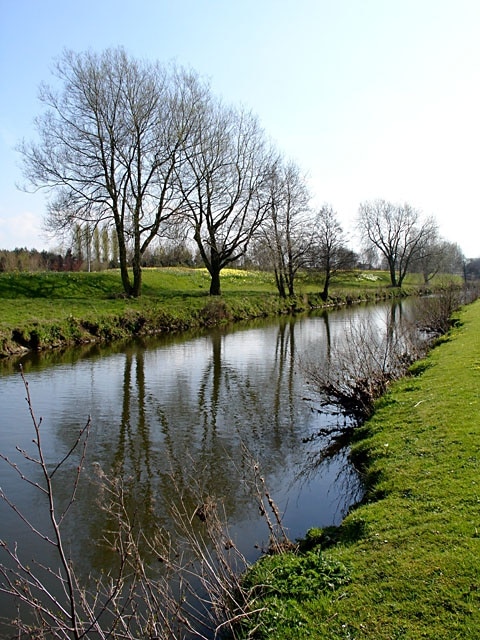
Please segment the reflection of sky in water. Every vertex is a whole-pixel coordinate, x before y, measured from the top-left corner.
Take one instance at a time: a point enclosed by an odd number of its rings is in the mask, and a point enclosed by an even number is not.
[[[259,460],[268,488],[284,515],[284,523],[293,539],[302,536],[309,527],[338,524],[359,493],[358,478],[349,465],[345,448],[315,468],[315,460],[324,442],[311,436],[343,419],[319,413],[299,367],[299,358],[323,358],[329,341],[340,340],[350,319],[368,317],[371,324],[384,327],[387,306],[371,308],[359,307],[329,313],[328,324],[323,316],[295,320],[286,318],[234,330],[218,329],[199,337],[180,336],[148,341],[148,349],[140,342],[126,346],[120,354],[104,348],[96,355],[80,359],[68,354],[49,367],[31,363],[26,368],[35,414],[43,419],[41,432],[48,460],[53,462],[65,455],[89,415],[93,419],[85,480],[90,478],[93,461],[108,469],[114,464],[138,480],[138,504],[153,509],[163,523],[167,506],[174,497],[168,473],[173,469],[182,482],[187,482],[189,474],[197,474],[208,493],[225,501],[230,525],[245,554],[252,560],[258,552],[254,546],[265,544],[269,536],[252,499],[244,492],[242,444]],[[0,450],[19,460],[15,445],[31,449],[32,426],[19,373],[2,375],[0,390]],[[66,530],[74,555],[78,552],[84,561],[98,562],[92,540],[101,535],[104,518],[95,506],[98,490],[86,481]],[[5,464],[0,464],[0,483],[36,521],[41,522],[45,510]],[[1,535],[26,543],[5,504],[0,504],[0,516],[4,524]],[[59,473],[58,492],[64,500],[69,482],[68,468]]]

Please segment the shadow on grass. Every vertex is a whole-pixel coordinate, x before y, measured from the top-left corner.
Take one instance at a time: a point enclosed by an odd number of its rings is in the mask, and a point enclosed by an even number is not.
[[[6,273],[0,274],[0,298],[16,299],[21,298],[43,298],[54,299],[77,298],[104,298],[118,296],[122,291],[120,279],[118,273],[79,273],[73,272],[55,273]]]

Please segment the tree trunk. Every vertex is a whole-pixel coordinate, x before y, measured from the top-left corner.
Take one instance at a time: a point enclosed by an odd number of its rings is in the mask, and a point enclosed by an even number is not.
[[[387,261],[389,262],[389,269],[391,281],[391,287],[395,287],[399,286],[397,282],[395,263],[392,258],[392,260]]]
[[[331,249],[329,248],[325,257],[324,268],[324,277],[325,277],[323,290],[321,294],[321,299],[326,302],[329,292],[329,287],[331,278],[332,268],[331,253]]]
[[[133,263],[133,285],[131,288],[131,297],[139,297],[141,293],[142,272],[141,269],[141,256],[135,256]]]
[[[123,287],[125,292],[127,296],[133,296],[132,287],[128,271],[127,256],[126,246],[124,240],[123,236],[117,232],[119,258],[121,277]]]
[[[212,267],[210,271],[211,278],[210,291],[210,295],[217,296],[221,295],[220,278],[220,269],[216,267]]]
[[[133,256],[132,260],[133,280],[133,285],[131,289],[131,296],[136,298],[140,296],[141,292],[141,260],[142,256],[141,249],[140,213],[140,205],[138,202],[133,215],[134,241]]]
[[[292,297],[295,295],[294,290],[294,278],[289,276],[287,284],[288,286],[289,296]]]
[[[287,280],[287,284],[290,298],[294,296],[294,280],[295,276],[293,268],[293,259],[291,253],[288,258]]]
[[[210,295],[217,296],[221,295],[220,276],[221,268],[220,257],[218,251],[212,246],[210,249],[210,262],[207,267],[209,271],[211,278],[210,291]]]
[[[276,284],[280,297],[284,299],[286,298],[286,294],[284,281],[283,274],[279,270],[275,268],[275,278]]]
[[[402,264],[401,264],[398,271],[397,286],[401,287],[408,271],[409,260],[407,259],[402,266]]]
[[[328,272],[325,276],[325,280],[323,290],[320,295],[322,300],[325,302],[327,300],[329,292],[330,275]]]

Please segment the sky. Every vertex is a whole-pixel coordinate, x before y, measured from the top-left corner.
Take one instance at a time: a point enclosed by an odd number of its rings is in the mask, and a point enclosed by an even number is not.
[[[480,4],[479,0],[243,0],[27,0],[0,0],[0,249],[24,248],[57,249],[56,239],[46,236],[43,227],[47,199],[45,192],[29,193],[19,188],[24,182],[16,146],[23,139],[35,139],[34,119],[44,109],[38,99],[39,84],[55,82],[50,69],[65,48],[77,52],[121,46],[133,57],[191,67],[209,81],[213,92],[227,103],[242,105],[257,114],[265,131],[285,157],[296,162],[307,176],[315,208],[327,202],[335,209],[353,248],[358,246],[354,230],[359,203],[379,198],[409,204],[437,220],[441,237],[459,245],[466,258],[480,257]]]

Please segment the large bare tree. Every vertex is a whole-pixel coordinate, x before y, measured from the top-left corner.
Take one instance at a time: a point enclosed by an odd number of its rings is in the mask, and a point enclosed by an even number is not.
[[[24,174],[32,186],[51,190],[47,227],[53,231],[67,230],[77,225],[88,225],[91,229],[100,224],[114,226],[118,243],[118,254],[124,291],[130,296],[138,296],[141,291],[141,256],[159,232],[162,225],[178,211],[180,200],[175,184],[175,168],[179,159],[179,150],[190,131],[190,117],[195,110],[195,100],[202,89],[196,77],[183,71],[168,70],[160,65],[136,61],[120,48],[105,51],[101,54],[65,52],[56,64],[55,73],[61,87],[59,91],[45,85],[41,88],[40,99],[47,109],[36,121],[39,142],[24,142],[20,147],[24,163]],[[131,263],[133,281],[128,270]]]
[[[221,295],[220,274],[222,269],[244,256],[252,238],[264,219],[268,208],[269,193],[265,186],[271,167],[271,160],[264,133],[255,117],[250,112],[225,106],[218,101],[211,99],[196,109],[198,117],[193,134],[186,142],[183,149],[183,162],[179,169],[178,175],[182,190],[185,218],[190,228],[202,259],[211,277],[210,295]]]
[[[357,227],[365,247],[373,247],[381,253],[388,266],[392,287],[401,287],[405,277],[413,261],[436,239],[437,225],[433,217],[422,219],[419,211],[407,203],[400,205],[379,199],[371,201],[360,204],[357,222]]]
[[[279,156],[274,166],[268,182],[268,188],[270,193],[268,214],[260,230],[257,246],[257,250],[262,250],[267,254],[269,266],[273,267],[277,288],[281,297],[293,296],[295,292],[294,287],[295,276],[300,268],[305,265],[306,256],[310,247],[312,239],[312,228],[309,207],[310,196],[307,188],[306,181],[296,164],[292,162],[284,163]]]

